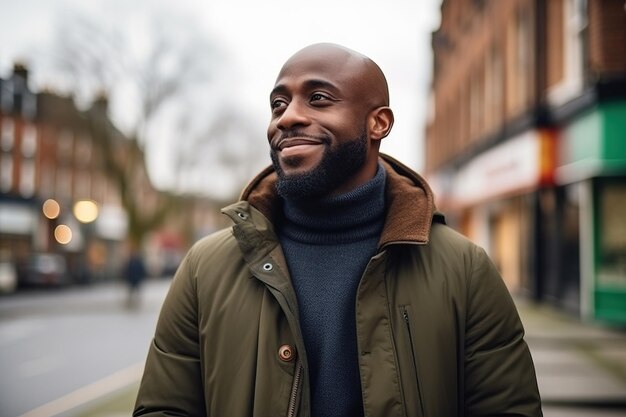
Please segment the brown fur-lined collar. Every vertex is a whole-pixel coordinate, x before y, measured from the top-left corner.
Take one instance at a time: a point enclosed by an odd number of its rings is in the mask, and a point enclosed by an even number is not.
[[[395,242],[424,243],[428,242],[431,225],[435,210],[433,193],[424,179],[412,170],[393,158],[384,154],[380,154],[380,160],[387,172],[386,189],[387,218],[380,241],[380,246]],[[269,219],[275,218],[281,215],[281,208],[280,199],[277,198],[275,185],[278,177],[271,166],[264,170],[252,180],[242,193],[240,199],[247,201]]]

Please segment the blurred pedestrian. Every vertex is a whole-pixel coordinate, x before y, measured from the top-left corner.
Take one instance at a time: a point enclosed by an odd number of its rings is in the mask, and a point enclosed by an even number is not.
[[[125,276],[128,290],[126,303],[128,308],[138,308],[140,301],[140,287],[146,276],[146,268],[140,250],[132,248],[125,269]]]
[[[235,224],[202,240],[191,249],[177,271],[160,316],[137,399],[134,416],[378,416],[542,416],[534,368],[516,309],[498,272],[483,250],[446,226],[442,215],[435,211],[431,189],[419,175],[392,158],[379,153],[380,141],[388,135],[394,122],[385,75],[372,60],[352,50],[333,44],[316,44],[297,52],[283,65],[270,96],[272,115],[267,134],[273,163],[245,188],[240,201],[222,210]]]

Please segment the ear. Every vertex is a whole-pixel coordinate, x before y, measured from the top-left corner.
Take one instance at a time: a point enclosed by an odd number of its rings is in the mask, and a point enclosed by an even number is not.
[[[382,107],[378,107],[370,112],[368,119],[368,126],[370,138],[373,140],[381,140],[387,136],[390,132],[394,122],[394,118],[392,110],[388,107],[384,106]]]

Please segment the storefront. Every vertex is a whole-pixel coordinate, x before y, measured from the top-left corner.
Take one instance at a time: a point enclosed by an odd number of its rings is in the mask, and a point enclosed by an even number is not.
[[[15,199],[4,196],[0,200],[0,253],[2,257],[16,263],[24,261],[32,250],[33,242],[33,237],[36,230],[37,220],[35,206],[32,200]]]
[[[538,193],[542,187],[551,187],[554,171],[554,133],[546,130],[529,130],[491,148],[480,154],[459,168],[454,174],[440,175],[435,181],[435,190],[439,201],[445,202],[443,210],[451,214],[452,225],[475,242],[486,249],[500,271],[507,286],[511,292],[535,296],[535,275],[536,227],[537,219],[535,207],[538,203]]]
[[[579,218],[570,220],[576,224],[568,229],[579,233],[579,246],[580,295],[581,313],[586,318],[626,325],[626,117],[626,102],[607,102],[591,109],[573,121],[563,129],[560,141],[556,181],[563,189],[570,207],[563,205],[559,208],[562,217],[572,217],[571,213],[565,212],[573,206]]]

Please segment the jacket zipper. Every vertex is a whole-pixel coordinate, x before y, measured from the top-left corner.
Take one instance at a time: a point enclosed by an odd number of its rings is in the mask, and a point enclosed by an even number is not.
[[[303,367],[302,362],[298,359],[296,366],[296,370],[294,376],[291,393],[290,399],[289,401],[287,417],[294,417],[295,415],[297,403],[298,395],[300,387],[301,376]]]
[[[424,406],[422,398],[422,393],[419,385],[419,381],[418,370],[414,345],[409,314],[406,306],[402,306],[403,315],[409,337],[409,341],[411,349],[411,353],[414,367],[417,387],[419,397],[420,405],[422,416],[426,415],[424,411]]]

